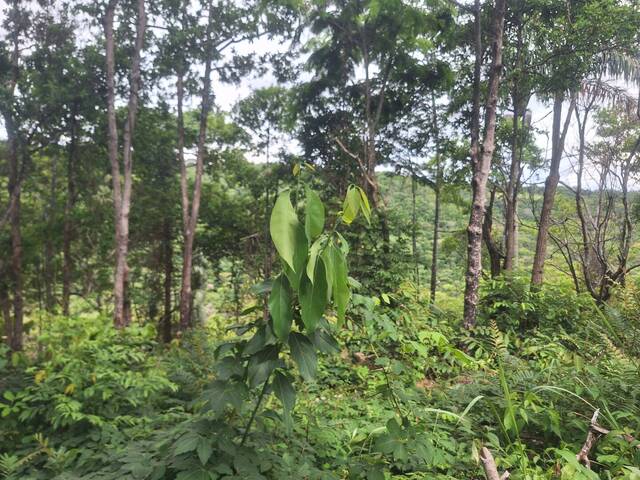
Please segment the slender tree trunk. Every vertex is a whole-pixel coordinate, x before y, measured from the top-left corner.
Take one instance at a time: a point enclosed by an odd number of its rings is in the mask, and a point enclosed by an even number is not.
[[[4,334],[6,338],[7,345],[12,346],[12,337],[13,325],[11,313],[11,301],[9,295],[9,288],[6,280],[6,273],[4,266],[0,265],[0,272],[2,275],[2,279],[0,279],[0,312],[1,310],[4,326]]]
[[[264,260],[263,265],[264,277],[264,281],[268,281],[271,277],[272,269],[272,245],[269,231],[271,203],[270,202],[270,190],[269,186],[270,176],[270,144],[271,140],[270,129],[268,125],[267,130],[266,157],[265,176],[265,192],[264,211],[263,240],[263,250]],[[269,318],[269,314],[268,299],[265,297],[263,304],[263,319],[266,323]]]
[[[412,204],[412,214],[411,218],[412,224],[411,238],[412,242],[412,256],[414,263],[414,281],[416,288],[416,298],[419,298],[420,281],[419,270],[419,260],[417,244],[417,221],[416,198],[417,183],[415,174],[412,170],[411,182]]]
[[[572,114],[575,107],[575,97],[573,94],[563,127],[561,126],[562,122],[562,107],[564,95],[561,91],[555,94],[553,109],[554,113],[552,137],[552,154],[549,174],[546,180],[542,207],[539,220],[538,231],[532,271],[531,285],[535,288],[540,287],[543,281],[548,235],[551,219],[551,213],[554,205],[555,195],[560,178],[559,171],[566,135]]]
[[[597,298],[597,294],[594,289],[590,274],[591,252],[593,245],[590,239],[588,223],[586,217],[586,213],[583,208],[582,184],[584,169],[584,162],[586,150],[586,129],[589,107],[585,111],[584,122],[580,116],[578,109],[576,109],[575,114],[578,126],[579,143],[578,152],[578,161],[577,180],[575,194],[576,210],[580,224],[582,239],[582,253],[581,260],[583,277],[586,289],[595,300]],[[579,286],[577,281],[574,281],[577,290],[578,292]]]
[[[74,233],[73,218],[73,212],[75,207],[76,195],[76,187],[75,178],[77,146],[77,118],[74,110],[71,117],[71,137],[69,145],[67,168],[67,196],[65,205],[63,231],[63,271],[62,306],[62,314],[69,317],[70,311],[70,303],[73,261],[71,250]]]
[[[492,21],[492,61],[485,112],[485,132],[481,153],[479,147],[479,130],[473,131],[478,125],[475,118],[479,118],[479,112],[476,108],[480,93],[479,88],[479,80],[482,52],[480,41],[480,2],[476,0],[476,29],[475,33],[476,55],[475,71],[479,76],[474,79],[474,123],[472,129],[472,154],[473,169],[472,190],[472,206],[467,230],[468,238],[467,252],[468,256],[467,270],[465,280],[464,311],[464,325],[466,329],[475,326],[478,301],[479,282],[482,268],[482,232],[486,194],[486,187],[495,145],[495,134],[498,93],[502,68],[502,53],[505,10],[505,0],[496,0]]]
[[[21,196],[20,187],[18,184],[19,156],[17,146],[17,140],[10,140],[10,151],[9,155],[10,165],[10,171],[9,188],[12,193],[16,187],[18,189],[10,216],[12,256],[11,257],[11,266],[13,293],[13,304],[14,314],[10,348],[13,351],[20,351],[23,347],[23,293],[22,260],[21,209]]]
[[[391,250],[390,239],[390,230],[388,214],[385,203],[380,190],[375,170],[377,164],[377,160],[375,140],[385,97],[385,91],[391,67],[390,61],[384,68],[382,83],[379,89],[377,103],[373,105],[373,98],[372,83],[370,77],[370,69],[371,63],[369,53],[369,42],[366,31],[363,27],[360,32],[360,39],[362,51],[365,77],[364,82],[365,104],[365,122],[366,130],[364,134],[365,139],[364,152],[364,166],[361,165],[365,182],[365,189],[380,220],[383,256],[382,260],[383,266],[387,267],[390,260],[389,255]]]
[[[434,210],[434,218],[432,244],[431,266],[430,273],[430,302],[434,304],[436,299],[437,285],[438,264],[440,223],[441,207],[441,187],[440,182],[436,179],[436,187],[434,191],[435,196],[434,203],[435,203]]]
[[[436,166],[434,196],[434,218],[432,244],[431,266],[430,273],[430,303],[435,304],[437,287],[438,261],[441,206],[441,190],[443,181],[443,177],[440,153],[440,139],[436,107],[435,95],[432,90],[431,96],[432,118],[432,127],[434,132],[435,144]]]
[[[45,212],[45,221],[47,225],[48,234],[46,235],[44,249],[44,273],[45,295],[45,310],[49,313],[54,313],[56,305],[55,290],[55,268],[54,264],[55,256],[53,240],[54,239],[55,217],[57,206],[57,174],[58,158],[54,154],[52,158],[51,169],[50,192],[49,204]]]
[[[517,88],[515,85],[512,97],[514,105],[511,150],[512,155],[508,182],[505,194],[505,248],[504,271],[513,271],[515,261],[516,243],[517,194],[517,184],[520,177],[521,161],[519,153],[519,144],[518,140],[519,134],[518,121],[520,113],[519,107],[520,101],[517,92]]]
[[[491,272],[491,277],[495,278],[499,276],[501,272],[501,261],[503,256],[498,246],[493,239],[492,233],[493,229],[493,207],[495,202],[496,188],[495,185],[490,192],[490,199],[484,216],[483,229],[483,237],[489,255]]]
[[[215,52],[212,43],[212,6],[210,1],[208,5],[209,21],[207,28],[205,42],[205,69],[204,73],[196,161],[196,172],[190,212],[188,202],[188,193],[186,189],[186,172],[182,169],[181,176],[183,218],[183,234],[184,240],[183,255],[182,284],[180,302],[180,329],[185,330],[192,325],[192,308],[193,304],[192,281],[193,248],[200,204],[202,186],[204,159],[206,152],[206,144],[207,122],[211,107],[211,82],[212,58]]]
[[[173,250],[172,246],[173,240],[171,220],[169,216],[165,216],[163,223],[162,256],[164,273],[163,292],[163,314],[160,327],[162,342],[169,343],[172,338],[172,327],[171,323],[172,303],[172,286],[173,264]]]
[[[10,285],[13,295],[13,318],[8,330],[8,345],[12,351],[21,351],[23,346],[23,291],[22,268],[22,243],[20,211],[21,207],[21,182],[27,160],[27,150],[22,144],[17,120],[14,113],[12,104],[20,73],[20,19],[19,2],[14,0],[12,4],[12,9],[14,28],[10,33],[12,48],[10,59],[11,71],[11,76],[7,86],[7,97],[5,102],[0,102],[7,135],[7,142],[9,175],[8,182],[9,206],[7,214],[7,219],[10,226],[11,258],[11,266],[6,266],[10,271]]]
[[[129,271],[127,263],[129,232],[129,220],[133,182],[132,169],[132,141],[138,106],[138,96],[141,80],[140,64],[146,26],[146,16],[144,0],[137,0],[138,16],[137,20],[136,37],[132,59],[127,117],[123,131],[123,178],[121,182],[115,103],[115,43],[113,26],[117,0],[110,0],[107,6],[104,23],[106,46],[107,110],[108,132],[108,149],[111,166],[114,198],[114,213],[116,245],[115,251],[114,296],[114,325],[119,329],[129,324],[131,319],[130,304],[127,292],[129,281]]]
[[[528,101],[521,90],[521,80],[524,43],[523,34],[524,27],[521,20],[520,14],[516,14],[517,31],[516,38],[516,73],[513,78],[511,97],[513,105],[513,113],[511,147],[511,162],[505,197],[505,222],[504,233],[505,241],[504,262],[503,267],[506,272],[514,269],[517,247],[517,199],[521,174],[521,130],[519,126],[519,121],[522,117],[522,128],[526,123],[526,105]]]

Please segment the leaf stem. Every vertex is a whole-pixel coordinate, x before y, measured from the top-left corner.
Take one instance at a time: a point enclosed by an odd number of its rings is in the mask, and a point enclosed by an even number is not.
[[[263,397],[265,396],[271,374],[270,374],[265,381],[262,388],[256,404],[253,410],[240,443],[240,447],[244,445],[248,436],[249,432],[258,410],[261,404]]]

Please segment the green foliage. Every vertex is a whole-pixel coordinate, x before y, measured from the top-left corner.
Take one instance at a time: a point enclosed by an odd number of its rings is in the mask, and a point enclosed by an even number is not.
[[[552,286],[533,292],[529,287],[529,278],[514,276],[503,278],[493,279],[483,284],[484,291],[481,303],[481,317],[485,320],[494,320],[501,329],[519,328],[523,331],[536,326],[546,327],[552,325],[561,326],[569,332],[584,324],[587,319],[597,314],[592,300],[586,295],[578,295],[574,292],[561,287]]]

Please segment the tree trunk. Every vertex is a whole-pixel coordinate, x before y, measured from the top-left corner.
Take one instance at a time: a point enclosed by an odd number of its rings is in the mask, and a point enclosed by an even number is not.
[[[430,303],[434,304],[436,299],[437,284],[438,262],[439,235],[441,204],[441,189],[443,181],[443,177],[440,154],[440,139],[436,107],[435,95],[432,90],[431,95],[432,119],[432,126],[434,133],[435,143],[436,169],[434,189],[434,218],[432,244],[431,266],[430,273]]]
[[[495,186],[491,189],[489,202],[484,216],[483,229],[483,237],[490,259],[491,277],[495,278],[499,276],[501,272],[501,262],[503,255],[494,240],[492,235],[493,223],[493,207],[495,202],[496,188]]]
[[[138,94],[141,82],[140,59],[144,43],[146,24],[146,16],[144,0],[138,0],[137,5],[138,13],[135,44],[132,59],[127,117],[123,131],[123,179],[121,183],[115,103],[115,43],[113,26],[117,0],[110,0],[107,6],[104,22],[106,46],[107,110],[108,132],[108,150],[112,173],[114,202],[115,241],[114,306],[114,324],[118,329],[130,324],[130,303],[127,292],[129,281],[129,271],[127,263],[129,232],[129,219],[133,181],[132,172],[132,141],[138,106]]]
[[[265,179],[264,219],[263,232],[263,253],[264,257],[263,262],[263,278],[265,282],[271,278],[272,268],[272,244],[270,236],[270,213],[271,209],[269,184],[271,176],[270,173],[270,148],[271,138],[270,125],[267,125],[267,131],[266,154]],[[263,319],[265,323],[269,320],[269,315],[268,298],[265,297],[263,303]]]
[[[517,93],[517,87],[514,87],[513,96],[514,111],[513,112],[513,121],[511,145],[511,162],[508,182],[505,194],[505,246],[504,271],[512,271],[514,268],[517,245],[516,241],[517,235],[516,229],[517,211],[517,203],[518,185],[521,173],[521,158],[519,150],[519,132],[518,121],[520,113],[520,100]]]
[[[498,95],[502,66],[502,53],[505,6],[506,0],[496,0],[492,21],[493,42],[492,40],[492,62],[485,111],[485,133],[481,153],[479,147],[479,130],[473,132],[474,127],[479,128],[474,117],[472,129],[472,155],[473,168],[472,191],[472,206],[467,230],[468,240],[467,252],[468,258],[465,282],[464,309],[464,325],[466,329],[475,326],[477,312],[479,283],[482,267],[481,255],[482,251],[482,229],[483,225],[486,191],[486,186],[495,145],[496,114]],[[479,112],[476,108],[480,93],[479,88],[479,80],[482,51],[480,43],[480,2],[476,0],[476,29],[475,33],[476,53],[475,72],[479,75],[474,80],[474,116],[479,119]]]
[[[21,223],[21,197],[20,186],[18,185],[19,165],[19,156],[17,146],[17,139],[10,139],[11,146],[9,155],[10,167],[9,190],[13,193],[14,189],[18,189],[10,215],[12,256],[11,257],[11,275],[13,290],[13,304],[14,314],[10,347],[12,351],[21,351],[23,347],[23,289],[22,266],[22,246]]]
[[[440,213],[441,211],[441,188],[439,180],[436,178],[436,187],[434,191],[435,197],[433,233],[432,242],[431,268],[430,271],[430,302],[435,304],[437,287],[438,261],[439,239]]]
[[[54,262],[55,258],[54,243],[53,245],[55,222],[55,216],[57,208],[57,170],[58,160],[55,154],[52,157],[51,169],[50,192],[49,204],[45,211],[45,220],[48,232],[45,239],[44,252],[44,273],[45,295],[45,310],[50,314],[54,313],[56,305],[55,290],[55,267]]]
[[[172,326],[171,322],[172,304],[172,286],[173,264],[173,251],[172,244],[173,240],[171,220],[170,216],[165,216],[163,223],[162,256],[164,273],[163,292],[163,314],[160,327],[162,341],[165,343],[171,342],[172,336]]]
[[[412,256],[414,264],[414,281],[416,289],[416,298],[419,298],[420,279],[419,274],[419,261],[417,243],[417,222],[416,199],[416,191],[417,183],[415,173],[412,172],[411,182],[412,202],[412,213],[411,217],[412,227],[411,231],[412,249]]]
[[[19,2],[15,1],[12,5],[14,28],[10,33],[12,46],[12,51],[10,59],[11,71],[11,76],[7,86],[7,101],[0,103],[4,120],[7,137],[9,176],[7,185],[9,197],[9,203],[7,217],[10,227],[11,255],[11,264],[9,277],[13,295],[13,318],[8,330],[8,345],[12,351],[21,351],[23,346],[23,306],[22,251],[21,220],[20,216],[21,204],[21,182],[27,160],[27,150],[21,143],[20,134],[12,103],[20,73],[20,19]],[[20,153],[22,153],[22,165],[20,161]]]
[[[11,346],[12,342],[12,337],[13,325],[11,313],[11,302],[9,296],[9,288],[6,280],[6,272],[3,266],[0,265],[0,274],[2,274],[2,279],[0,279],[0,310],[2,315],[4,327],[4,334],[6,338],[7,345]]]
[[[575,107],[575,97],[573,94],[563,127],[561,127],[563,96],[562,91],[555,94],[554,103],[554,112],[552,138],[552,153],[549,174],[546,180],[542,208],[539,220],[538,231],[532,271],[531,285],[535,288],[539,288],[543,281],[547,242],[551,219],[551,212],[553,208],[556,192],[560,177],[559,170],[566,136],[572,114]]]
[[[74,234],[73,217],[72,219],[76,198],[76,187],[75,178],[77,146],[77,120],[74,108],[71,118],[71,136],[69,147],[67,166],[67,196],[65,205],[63,231],[63,275],[62,298],[62,314],[69,317],[70,311],[70,302],[73,264],[71,249]]]
[[[521,166],[522,156],[521,128],[527,127],[526,110],[528,100],[521,90],[522,61],[524,45],[523,32],[523,25],[519,14],[516,14],[515,22],[517,22],[515,72],[513,79],[511,96],[513,105],[513,113],[511,147],[511,163],[505,195],[505,223],[504,230],[505,246],[503,267],[505,271],[512,271],[515,265],[517,246],[517,209],[520,181],[522,170]],[[523,119],[519,128],[519,119]]]
[[[189,212],[187,185],[183,154],[179,152],[181,159],[181,179],[184,245],[183,250],[182,282],[180,302],[180,330],[185,330],[192,325],[192,307],[193,303],[192,280],[193,248],[200,204],[204,163],[204,157],[206,153],[206,138],[208,117],[211,107],[211,74],[213,57],[215,48],[212,44],[212,6],[210,1],[208,5],[209,21],[207,26],[205,42],[205,51],[206,55],[202,94],[196,161],[196,170],[193,195]],[[182,123],[182,93],[179,93],[180,101],[178,135],[184,135]],[[179,74],[178,90],[182,90],[182,80]]]

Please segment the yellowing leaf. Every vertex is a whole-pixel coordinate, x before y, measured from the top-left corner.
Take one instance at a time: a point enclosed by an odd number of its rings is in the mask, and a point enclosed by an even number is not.
[[[35,375],[35,380],[36,384],[38,384],[45,380],[47,376],[46,371],[44,370],[39,370]]]

